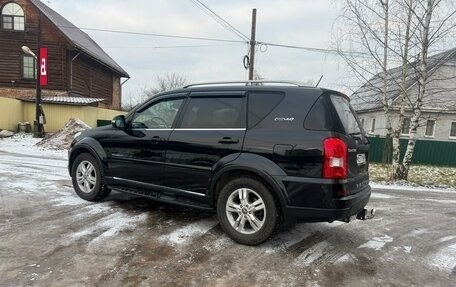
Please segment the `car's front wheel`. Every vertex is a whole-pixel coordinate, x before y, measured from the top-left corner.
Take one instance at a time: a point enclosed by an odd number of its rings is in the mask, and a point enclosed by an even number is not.
[[[217,202],[217,212],[220,223],[225,232],[235,241],[247,245],[257,245],[262,243],[270,237],[278,227],[278,210],[273,195],[267,186],[261,182],[251,177],[242,177],[230,181],[221,189]]]
[[[103,186],[103,182],[102,173],[99,165],[96,159],[90,154],[86,153],[82,153],[77,156],[72,165],[71,173],[73,186],[75,190],[79,197],[86,200],[91,201],[99,201],[105,198],[110,194],[110,190]]]

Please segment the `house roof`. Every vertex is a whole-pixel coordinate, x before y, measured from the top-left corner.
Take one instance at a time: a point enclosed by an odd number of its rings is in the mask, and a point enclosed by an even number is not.
[[[29,0],[64,34],[73,44],[73,45],[92,58],[98,61],[123,77],[129,77],[129,74],[106,53],[92,38],[59,14],[43,3],[39,0]]]
[[[62,104],[73,105],[80,105],[82,106],[89,105],[100,102],[104,101],[106,99],[100,98],[79,97],[69,96],[65,96],[61,95],[59,96],[44,96],[41,98],[41,102],[44,103]],[[25,101],[30,102],[35,102],[36,98],[37,97],[33,96],[31,97],[23,97],[19,99]]]
[[[380,110],[383,106],[380,94],[383,88],[383,72],[377,74],[364,84],[355,92],[350,97],[351,104],[356,111]],[[401,91],[400,82],[402,75],[402,67],[400,66],[388,70],[387,77],[387,100],[392,103],[399,97]],[[456,48],[428,57],[428,71],[433,71],[443,65],[450,60],[456,58]],[[419,62],[415,61],[407,65],[408,73],[406,80],[405,89],[408,90],[416,84],[417,82],[418,75],[416,70]],[[451,99],[450,100],[455,101],[455,99]]]

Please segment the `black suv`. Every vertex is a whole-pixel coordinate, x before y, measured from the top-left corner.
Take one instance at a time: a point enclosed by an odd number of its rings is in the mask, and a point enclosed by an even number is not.
[[[75,190],[81,198],[92,201],[102,200],[113,190],[139,195],[156,200],[208,210],[216,211],[222,227],[231,238],[243,244],[256,245],[265,241],[281,226],[288,226],[298,221],[317,222],[343,220],[362,212],[370,197],[368,166],[369,143],[351,106],[347,96],[335,91],[286,82],[249,81],[190,85],[181,89],[159,94],[133,109],[127,115],[114,118],[111,126],[87,130],[75,138],[69,152],[69,169]]]

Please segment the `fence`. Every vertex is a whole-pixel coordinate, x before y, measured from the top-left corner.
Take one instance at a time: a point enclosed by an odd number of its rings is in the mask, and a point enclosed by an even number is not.
[[[106,121],[111,120],[114,116],[125,113],[120,111],[98,108],[96,107],[86,106],[64,105],[58,104],[42,104],[46,116],[47,122],[44,127],[45,127],[46,132],[55,132],[62,128],[70,118],[79,118],[91,127],[98,127],[97,121],[103,120]],[[18,122],[30,122],[32,125],[35,118],[35,103],[28,102],[24,102],[14,99],[0,97],[0,129],[16,131]]]
[[[456,166],[456,142],[431,141],[429,140],[417,140],[416,143],[412,160],[412,164],[432,165],[443,166]],[[392,146],[391,139],[387,141],[385,138],[375,137],[370,137],[370,162],[377,162],[390,163],[391,161]],[[401,161],[406,150],[408,139],[400,139]]]

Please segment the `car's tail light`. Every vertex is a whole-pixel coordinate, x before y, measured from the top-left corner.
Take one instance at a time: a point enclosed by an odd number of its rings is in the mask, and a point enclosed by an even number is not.
[[[323,144],[324,148],[323,155],[324,153],[323,170],[323,177],[330,179],[343,179],[347,178],[347,147],[344,141],[340,139],[336,138],[329,138],[324,140]]]

